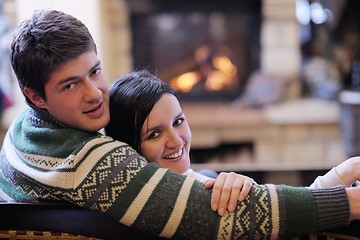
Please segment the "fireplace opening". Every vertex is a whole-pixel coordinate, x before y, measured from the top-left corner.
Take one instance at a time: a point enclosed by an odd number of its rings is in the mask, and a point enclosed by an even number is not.
[[[255,147],[253,142],[241,142],[237,143],[224,143],[220,144],[217,148],[192,148],[190,152],[191,163],[248,163],[253,161],[254,157],[254,147]]]
[[[129,8],[132,34],[132,43],[133,64],[135,69],[141,69],[145,68],[155,73],[163,80],[170,84],[178,93],[181,101],[207,102],[212,101],[231,101],[241,95],[251,74],[259,68],[259,64],[261,9],[261,0],[251,0],[241,1],[229,0],[225,1],[211,0],[207,1],[195,0],[176,1],[166,0],[129,0],[127,3]]]

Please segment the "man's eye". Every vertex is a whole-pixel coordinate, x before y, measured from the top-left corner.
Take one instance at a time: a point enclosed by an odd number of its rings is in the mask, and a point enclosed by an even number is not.
[[[99,68],[95,68],[91,73],[91,75],[96,75],[100,73],[101,71],[101,67],[97,67]]]
[[[64,88],[64,90],[69,90],[73,88],[75,88],[73,87],[77,84],[75,83],[70,83],[72,84],[67,84]]]

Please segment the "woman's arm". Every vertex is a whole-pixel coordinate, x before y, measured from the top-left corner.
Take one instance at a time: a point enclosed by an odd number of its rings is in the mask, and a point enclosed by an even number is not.
[[[354,157],[346,160],[338,165],[322,176],[318,176],[315,180],[310,186],[310,188],[323,188],[336,186],[341,185],[345,187],[349,187],[353,185],[354,182],[360,180],[360,157]]]
[[[336,165],[335,169],[339,177],[343,183],[347,186],[351,186],[355,181],[360,180],[360,157],[352,157],[341,163],[337,166]]]

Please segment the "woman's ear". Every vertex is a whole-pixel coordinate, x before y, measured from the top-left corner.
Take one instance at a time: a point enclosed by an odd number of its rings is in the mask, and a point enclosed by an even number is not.
[[[38,93],[33,90],[29,88],[25,87],[24,89],[24,93],[33,104],[40,108],[46,108],[46,103],[43,99]]]

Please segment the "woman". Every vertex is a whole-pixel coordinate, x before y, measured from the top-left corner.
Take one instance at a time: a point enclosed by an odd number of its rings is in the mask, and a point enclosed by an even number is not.
[[[156,162],[160,167],[169,169],[175,172],[190,176],[204,183],[206,188],[214,187],[211,200],[211,206],[213,210],[218,212],[222,217],[225,213],[227,209],[234,212],[237,200],[241,201],[246,198],[253,183],[252,179],[243,175],[232,173],[220,173],[216,180],[209,178],[190,169],[190,159],[189,155],[191,140],[191,131],[177,97],[175,90],[158,78],[147,71],[143,70],[123,75],[114,83],[110,89],[110,105],[111,113],[110,122],[105,129],[107,134],[113,138],[127,143],[140,153],[150,162]]]

